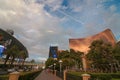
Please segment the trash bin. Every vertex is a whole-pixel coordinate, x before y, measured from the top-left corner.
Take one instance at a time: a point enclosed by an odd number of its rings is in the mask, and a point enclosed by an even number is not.
[[[9,80],[18,80],[19,78],[20,73],[18,72],[13,72],[9,74]]]

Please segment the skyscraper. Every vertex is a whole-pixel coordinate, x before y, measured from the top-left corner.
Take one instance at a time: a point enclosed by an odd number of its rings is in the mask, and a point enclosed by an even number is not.
[[[58,53],[58,46],[50,46],[49,51],[49,58],[52,58],[57,59]]]

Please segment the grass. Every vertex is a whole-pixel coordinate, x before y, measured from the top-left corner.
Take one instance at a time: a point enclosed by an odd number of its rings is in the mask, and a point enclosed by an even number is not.
[[[114,79],[114,78],[111,80],[120,80],[120,79]]]

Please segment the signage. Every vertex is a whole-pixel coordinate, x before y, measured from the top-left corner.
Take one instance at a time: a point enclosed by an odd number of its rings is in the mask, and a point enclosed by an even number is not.
[[[2,57],[5,47],[2,45],[0,45],[0,57]]]

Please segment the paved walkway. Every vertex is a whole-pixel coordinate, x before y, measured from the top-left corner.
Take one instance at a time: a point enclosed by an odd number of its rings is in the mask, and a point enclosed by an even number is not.
[[[56,76],[51,73],[47,72],[44,70],[34,79],[37,80],[63,80],[61,79],[60,78]]]

